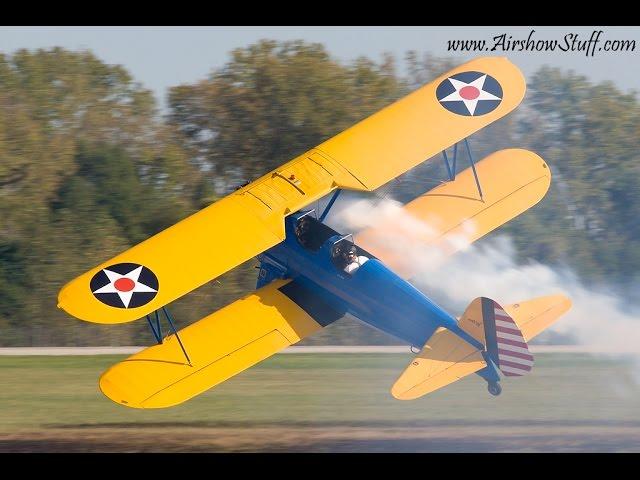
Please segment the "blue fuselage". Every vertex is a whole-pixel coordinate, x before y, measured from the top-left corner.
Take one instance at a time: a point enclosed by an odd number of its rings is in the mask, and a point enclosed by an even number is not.
[[[300,213],[286,218],[286,240],[263,253],[261,257],[262,265],[258,287],[276,278],[290,278],[319,297],[336,312],[353,315],[362,321],[413,346],[421,348],[439,326],[444,326],[469,341],[468,335],[459,329],[455,319],[408,282],[397,275],[377,259],[363,250],[358,253],[370,258],[352,274],[348,274],[335,262],[334,251],[336,245],[344,237],[323,225],[323,236],[314,248],[304,248],[296,235],[295,224],[304,213]]]

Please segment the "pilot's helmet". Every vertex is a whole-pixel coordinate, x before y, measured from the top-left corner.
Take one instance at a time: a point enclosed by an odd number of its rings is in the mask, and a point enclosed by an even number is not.
[[[357,256],[357,251],[355,246],[354,245],[350,245],[350,246],[344,249],[344,251],[343,255],[345,259],[350,259]]]
[[[301,218],[298,222],[296,226],[296,233],[299,235],[305,233],[309,230],[309,222],[307,217],[306,216]]]

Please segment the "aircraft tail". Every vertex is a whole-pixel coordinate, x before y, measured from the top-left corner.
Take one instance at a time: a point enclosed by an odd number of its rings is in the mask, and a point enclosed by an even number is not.
[[[514,320],[503,308],[500,304],[489,298],[479,297],[472,301],[459,320],[460,327],[484,345],[486,353],[505,376],[523,376],[531,371],[534,361],[533,355],[529,351],[528,346],[522,332]]]
[[[505,376],[509,377],[526,375],[533,367],[534,359],[529,350],[528,341],[553,323],[571,307],[571,301],[563,295],[541,297],[510,305],[502,306],[493,300],[485,297],[480,297],[473,300],[458,321],[459,328],[479,342],[482,347],[473,345],[453,332],[442,327],[438,329],[426,343],[421,351],[400,376],[391,390],[393,396],[403,400],[415,399],[493,364]],[[489,388],[490,392],[495,395],[501,393],[497,381],[490,381]]]

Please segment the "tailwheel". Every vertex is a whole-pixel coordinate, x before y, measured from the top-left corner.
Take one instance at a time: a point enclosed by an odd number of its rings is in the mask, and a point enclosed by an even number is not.
[[[497,382],[491,382],[489,383],[488,384],[488,390],[491,395],[496,396],[500,395],[502,391],[501,385]]]

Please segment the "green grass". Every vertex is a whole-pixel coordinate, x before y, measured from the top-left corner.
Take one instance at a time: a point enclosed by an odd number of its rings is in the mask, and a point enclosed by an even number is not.
[[[411,354],[288,354],[276,356],[192,400],[174,408],[159,410],[134,410],[113,403],[99,392],[97,382],[100,373],[124,356],[0,357],[0,433],[56,428],[121,427],[231,426],[250,427],[256,425],[368,426],[437,425],[494,425],[507,423],[639,425],[640,419],[640,372],[629,357],[609,357],[578,354],[538,354],[533,372],[528,377],[503,381],[503,395],[497,398],[489,396],[484,381],[474,375],[416,401],[405,402],[392,399],[389,388],[411,359]]]

